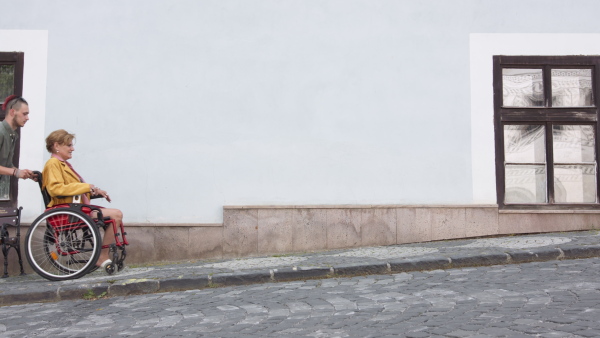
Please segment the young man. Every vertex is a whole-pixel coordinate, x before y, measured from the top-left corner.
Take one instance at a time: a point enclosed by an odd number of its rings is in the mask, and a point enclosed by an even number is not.
[[[0,175],[14,176],[21,179],[34,179],[35,176],[31,170],[25,169],[18,169],[13,164],[14,149],[18,139],[18,135],[16,131],[18,127],[23,127],[29,119],[29,109],[27,101],[21,97],[10,95],[4,102],[2,108],[5,112],[5,117],[0,126]]]

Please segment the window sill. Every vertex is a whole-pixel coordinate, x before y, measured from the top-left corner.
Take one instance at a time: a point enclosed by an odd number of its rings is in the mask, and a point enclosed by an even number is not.
[[[519,210],[513,209],[499,209],[499,214],[600,214],[600,209],[596,210],[584,209],[580,209],[558,210],[551,210],[529,209],[517,209]]]

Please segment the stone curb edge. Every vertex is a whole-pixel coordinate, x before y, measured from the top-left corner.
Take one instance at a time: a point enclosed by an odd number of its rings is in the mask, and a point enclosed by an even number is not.
[[[337,267],[293,268],[272,269],[268,271],[232,273],[226,273],[211,275],[194,275],[163,279],[133,279],[122,282],[110,283],[106,282],[100,283],[70,285],[33,291],[23,290],[0,293],[0,306],[14,305],[18,304],[83,299],[85,294],[113,296],[124,296],[179,291],[217,287],[255,284],[259,283],[365,275],[370,275],[433,270],[511,264],[516,264],[568,259],[578,259],[600,257],[600,245],[588,246],[566,246],[554,248],[542,248],[531,250],[516,249],[500,253],[492,253],[472,255],[464,254],[390,260],[386,263],[368,263],[348,264]]]

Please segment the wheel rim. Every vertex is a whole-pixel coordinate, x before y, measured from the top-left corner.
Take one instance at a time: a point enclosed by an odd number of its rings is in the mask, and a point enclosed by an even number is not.
[[[86,216],[71,210],[59,210],[40,216],[32,225],[27,236],[27,257],[36,272],[48,279],[64,279],[80,277],[93,267],[101,250],[94,244],[100,242],[98,232]]]

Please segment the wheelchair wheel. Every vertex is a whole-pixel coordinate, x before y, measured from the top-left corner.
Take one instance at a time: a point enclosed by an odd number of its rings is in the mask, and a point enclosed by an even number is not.
[[[52,258],[48,261],[57,269],[64,273],[71,274],[75,273],[79,270],[74,269],[69,264],[65,264],[64,260],[54,259],[58,256],[56,243],[65,243],[69,242],[73,243],[77,243],[82,251],[93,247],[93,238],[89,229],[84,229],[81,231],[73,230],[61,231],[54,235],[52,226],[47,226],[45,235],[43,241],[44,241],[43,246],[46,256]],[[91,268],[88,273],[94,270]],[[98,268],[95,265],[94,268]]]
[[[37,218],[31,226],[25,238],[25,250],[27,259],[34,270],[43,277],[52,281],[80,278],[94,268],[101,251],[101,238],[98,230],[89,217],[83,213],[76,210],[64,208],[65,209],[54,209],[46,212]]]

